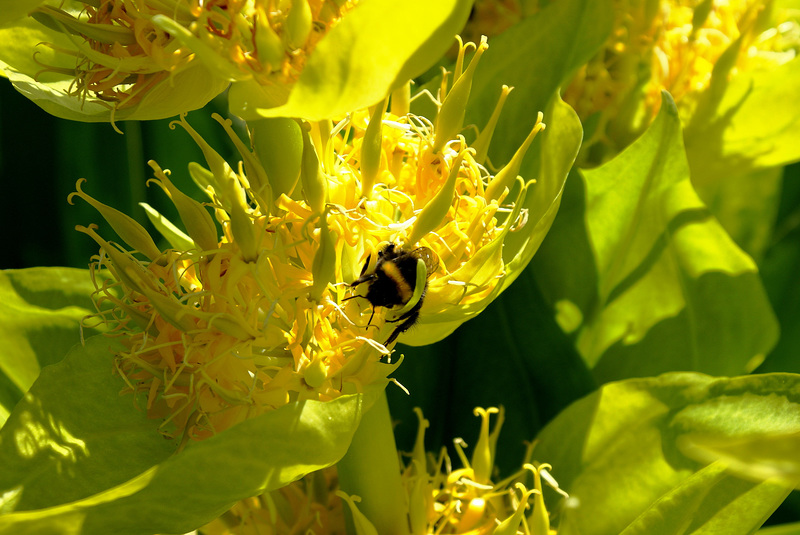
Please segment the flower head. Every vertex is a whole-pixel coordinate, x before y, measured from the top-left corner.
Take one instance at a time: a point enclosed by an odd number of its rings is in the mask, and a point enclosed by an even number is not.
[[[564,99],[574,107],[583,121],[592,126],[582,151],[586,154],[592,145],[607,146],[615,151],[625,146],[648,126],[657,113],[661,102],[661,90],[671,93],[685,122],[692,116],[701,95],[709,89],[716,69],[720,63],[728,68],[721,76],[734,76],[741,71],[773,68],[794,58],[800,43],[800,26],[785,13],[779,13],[780,20],[768,20],[774,14],[766,8],[768,3],[746,0],[715,2],[702,2],[691,0],[661,0],[654,9],[649,2],[615,0],[615,21],[612,33],[601,51],[581,68],[565,91]]]
[[[226,428],[247,417],[302,399],[327,400],[376,385],[383,386],[393,367],[380,362],[399,333],[397,324],[413,308],[419,312],[422,323],[400,339],[422,343],[438,339],[487,306],[502,289],[508,276],[501,245],[509,232],[526,230],[519,202],[529,185],[517,178],[519,155],[493,178],[477,161],[461,135],[452,140],[440,134],[454,129],[445,118],[459,115],[446,108],[463,105],[450,97],[458,92],[458,81],[444,101],[436,126],[422,117],[385,114],[382,107],[353,113],[335,125],[324,121],[281,132],[297,136],[302,149],[300,166],[268,167],[285,175],[269,177],[259,156],[243,145],[228,123],[217,116],[244,158],[236,171],[182,119],[172,124],[184,128],[202,148],[208,168],[190,164],[193,179],[207,195],[217,223],[204,206],[176,188],[165,171],[153,161],[154,181],[170,196],[184,224],[186,234],[156,214],[153,220],[173,247],[162,250],[136,221],[88,196],[80,187],[74,194],[93,204],[132,249],[128,251],[103,239],[93,227],[81,228],[103,248],[95,266],[109,269],[118,284],[110,288],[98,278],[97,301],[114,305],[106,317],[127,348],[117,357],[117,369],[133,391],[147,391],[150,414],[165,418],[164,433],[198,439]],[[388,243],[400,250],[424,247],[439,258],[436,270],[406,277],[407,297],[393,302],[356,298],[369,294],[370,285],[352,286],[361,273],[369,272]],[[255,137],[276,124],[269,122],[253,126]],[[527,143],[544,126],[538,120]],[[474,64],[461,75],[471,77]]]

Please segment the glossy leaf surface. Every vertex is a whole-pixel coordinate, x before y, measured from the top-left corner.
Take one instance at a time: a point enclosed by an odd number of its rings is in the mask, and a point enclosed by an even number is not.
[[[158,431],[159,421],[149,419],[135,405],[133,395],[119,395],[125,385],[122,379],[113,375],[109,339],[94,336],[85,347],[77,346],[62,362],[46,368],[0,431],[0,458],[4,467],[0,477],[6,515],[0,518],[0,529],[17,533],[115,533],[187,532],[214,518],[239,499],[285,485],[311,471],[333,464],[345,453],[361,416],[363,395],[344,396],[328,403],[310,401],[294,403],[244,422],[205,441],[191,444],[179,452],[177,441],[165,440]]]
[[[669,95],[665,94],[661,112],[646,134],[613,160],[596,169],[573,175],[569,205],[561,214],[537,259],[535,270],[546,295],[559,311],[562,327],[575,334],[578,348],[601,382],[626,377],[652,375],[671,370],[694,370],[717,374],[737,374],[755,368],[775,343],[778,329],[752,260],[734,244],[696,195],[689,180],[677,112]]]
[[[0,338],[3,342],[0,346],[0,422],[4,421],[13,407],[38,376],[42,367],[58,362],[72,346],[81,341],[80,323],[82,318],[96,311],[88,295],[94,290],[88,271],[69,268],[31,268],[22,270],[9,270],[0,272]],[[90,335],[92,331],[87,329],[85,335]]]
[[[231,112],[246,119],[255,119],[261,117],[301,117],[313,120],[326,119],[374,104],[407,80],[424,72],[455,42],[455,35],[464,25],[472,3],[465,0],[450,0],[433,2],[418,0],[403,3],[402,8],[390,0],[367,0],[345,16],[318,45],[305,67],[286,104],[276,107],[268,107],[272,98],[268,89],[251,82],[234,83],[229,94]]]
[[[608,534],[746,533],[754,531],[786,496],[790,489],[778,483],[744,481],[726,472],[723,463],[700,464],[685,456],[677,445],[681,438],[700,432],[715,436],[718,441],[730,444],[745,438],[800,430],[800,376],[784,374],[719,379],[697,374],[682,373],[612,383],[570,406],[542,431],[534,454],[537,460],[554,465],[553,475],[574,500],[574,506],[565,510],[558,534]]]

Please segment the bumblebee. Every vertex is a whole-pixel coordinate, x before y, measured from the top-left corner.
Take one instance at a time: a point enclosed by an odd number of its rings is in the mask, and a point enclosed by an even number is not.
[[[393,243],[388,243],[378,253],[374,269],[367,273],[372,260],[368,257],[360,276],[349,287],[354,288],[365,283],[369,283],[365,297],[374,307],[368,323],[371,323],[376,307],[390,307],[408,304],[414,295],[417,283],[417,266],[420,259],[424,262],[426,270],[425,285],[418,300],[409,310],[405,311],[396,319],[387,321],[399,324],[384,345],[387,346],[396,340],[398,336],[409,329],[418,321],[428,284],[427,279],[439,268],[439,259],[435,252],[427,247],[420,247],[410,251],[404,249]],[[354,296],[349,299],[362,296]]]

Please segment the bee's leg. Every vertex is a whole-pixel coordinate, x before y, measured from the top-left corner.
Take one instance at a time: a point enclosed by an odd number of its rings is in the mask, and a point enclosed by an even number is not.
[[[363,278],[364,275],[368,268],[370,264],[372,255],[368,255],[368,256],[366,261],[362,268],[359,279]]]
[[[389,338],[383,345],[387,347],[399,337],[399,335],[411,328],[418,320],[419,316],[419,311],[417,310],[405,316],[405,320],[399,325],[395,329],[392,333]]]
[[[418,303],[410,310],[395,320],[387,320],[387,322],[393,323],[402,322],[395,329],[384,345],[387,346],[396,340],[398,336],[409,329],[418,321],[422,304],[422,299],[420,299]]]
[[[372,312],[369,320],[367,326],[368,328],[371,324],[371,322],[374,317],[375,311],[376,306],[372,306]],[[356,298],[365,298],[366,300],[366,297],[361,295],[352,295],[354,296],[347,297],[341,300],[345,301]]]
[[[413,307],[404,314],[397,318],[392,320],[386,320],[387,323],[397,323],[408,319],[413,317],[412,324],[418,319],[421,307],[422,307],[422,302],[421,298],[414,307]],[[404,322],[401,326],[406,324]]]

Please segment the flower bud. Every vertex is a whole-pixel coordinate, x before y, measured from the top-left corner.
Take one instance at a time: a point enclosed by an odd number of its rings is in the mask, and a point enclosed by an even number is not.
[[[138,274],[142,269],[136,260],[128,254],[122,252],[102,238],[96,232],[96,226],[92,225],[85,227],[78,225],[75,230],[85,233],[97,242],[111,261],[109,268],[114,272],[117,278],[127,287],[135,291],[141,292],[142,286],[142,279]]]
[[[481,56],[489,47],[484,36],[476,50],[475,54],[465,72],[455,80],[452,88],[443,101],[436,120],[436,133],[433,148],[434,153],[440,152],[447,142],[455,138],[462,129],[466,107],[471,90],[474,73]],[[460,54],[463,54],[464,48],[462,47]]]
[[[309,206],[316,212],[321,213],[324,209],[327,200],[328,180],[323,169],[312,140],[309,129],[304,128],[304,137],[301,176],[304,197]]]
[[[246,193],[240,185],[241,180],[222,157],[186,122],[185,117],[181,116],[180,120],[172,122],[170,126],[180,125],[190,134],[202,151],[209,166],[214,179],[214,189],[229,218],[231,231],[240,247],[245,262],[254,262],[258,256],[259,243],[253,223],[248,211]]]
[[[321,358],[314,358],[303,371],[303,377],[306,383],[312,388],[318,388],[322,386],[327,378],[327,367]]]
[[[361,153],[361,165],[362,187],[361,195],[369,199],[372,194],[372,190],[375,180],[380,170],[382,151],[382,121],[386,102],[385,100],[376,105],[372,114],[362,142]]]
[[[500,97],[490,118],[487,124],[480,133],[476,141],[471,145],[475,152],[474,158],[477,163],[483,165],[485,162],[488,154],[488,150],[500,115],[503,107],[508,96],[513,88],[503,84]]]
[[[315,301],[319,301],[330,283],[335,280],[336,257],[337,255],[335,245],[337,238],[336,234],[329,229],[327,221],[327,209],[320,218],[319,223],[319,245],[316,251],[312,265],[313,284],[310,293],[310,298]]]
[[[305,44],[312,30],[313,19],[311,9],[308,0],[292,0],[291,7],[287,16],[285,26],[287,45],[292,49],[302,48]]]
[[[251,136],[255,155],[264,168],[275,199],[279,198],[282,194],[290,195],[300,179],[304,137],[301,127],[294,119],[286,118],[267,118],[247,122]]]
[[[68,200],[71,204],[74,196],[79,196],[99,211],[104,218],[124,241],[143,254],[153,262],[162,255],[161,251],[156,245],[149,233],[137,222],[132,218],[123,213],[100,202],[85,193],[81,189],[81,184],[87,180],[81,179],[76,182],[76,191],[68,196]]]
[[[471,466],[474,472],[475,481],[481,484],[485,484],[491,481],[497,438],[497,434],[504,423],[504,412],[494,407],[487,409],[478,407],[474,409],[475,416],[481,417],[481,426],[477,443],[475,447],[471,461]],[[490,433],[489,427],[491,414],[499,414],[498,418],[494,428],[496,433]]]
[[[156,229],[167,241],[173,249],[182,250],[195,249],[196,245],[189,235],[186,234],[150,205],[141,201],[139,205],[144,209],[147,216],[151,223]]]
[[[536,490],[529,490],[521,483],[516,483],[514,487],[522,493],[515,510],[513,514],[497,526],[492,535],[516,535],[523,518],[524,512],[528,505],[528,501],[531,495],[535,494]]]
[[[285,53],[283,43],[278,35],[269,23],[266,11],[262,7],[257,6],[256,11],[254,32],[257,56],[261,64],[268,67],[270,71],[279,69],[285,58]]]
[[[510,161],[497,173],[486,189],[485,196],[488,200],[495,200],[499,199],[506,189],[510,189],[518,175],[524,158],[533,140],[540,131],[544,130],[545,126],[542,122],[543,116],[542,112],[539,112],[534,126],[531,131]]]
[[[264,213],[270,213],[272,204],[272,195],[270,189],[270,185],[264,167],[254,153],[246,147],[233,130],[231,126],[231,121],[224,119],[216,113],[211,115],[225,130],[229,137],[233,142],[242,158],[245,172],[242,176],[245,177],[248,183],[247,186],[256,199],[263,197],[267,205],[260,207]]]
[[[195,36],[190,30],[166,15],[158,14],[151,17],[151,22],[158,28],[173,36],[181,43],[194,52],[197,56],[215,76],[223,80],[232,81],[242,81],[251,78],[252,74],[241,70],[225,56],[221,54],[204,40]]]
[[[532,513],[528,520],[532,535],[550,535],[550,519],[544,501],[540,470],[545,467],[550,468],[548,464],[537,468],[533,465],[526,463],[523,468],[532,472],[534,479],[534,487],[537,492],[534,495],[534,505]]]
[[[416,220],[408,240],[408,244],[416,244],[426,235],[437,228],[447,214],[452,204],[455,191],[455,186],[462,162],[467,152],[465,150],[460,153],[453,163],[447,179],[445,183],[433,199],[425,205]]]
[[[177,189],[169,179],[167,174],[156,162],[151,160],[148,163],[155,173],[159,185],[167,192],[176,208],[182,221],[194,243],[201,251],[213,251],[219,247],[217,229],[209,212],[202,204]]]

